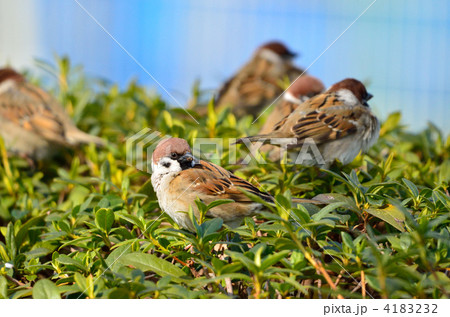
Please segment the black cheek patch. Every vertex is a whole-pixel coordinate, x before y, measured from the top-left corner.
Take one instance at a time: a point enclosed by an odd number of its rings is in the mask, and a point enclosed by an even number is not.
[[[191,168],[192,168],[192,161],[188,161],[182,160],[184,161],[179,161],[181,169],[184,170]]]
[[[167,163],[163,163],[162,165],[167,168],[168,168],[172,165],[171,164],[170,162],[165,162]]]

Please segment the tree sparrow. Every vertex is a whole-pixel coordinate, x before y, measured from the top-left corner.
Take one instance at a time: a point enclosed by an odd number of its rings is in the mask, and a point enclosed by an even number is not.
[[[253,142],[268,142],[272,139],[291,139],[286,146],[291,153],[299,155],[299,148],[313,142],[321,154],[321,158],[314,157],[302,162],[302,157],[296,157],[296,162],[305,165],[320,165],[327,167],[336,159],[340,160],[344,165],[353,161],[360,151],[367,151],[376,141],[379,135],[380,124],[377,118],[371,111],[367,102],[372,96],[367,92],[365,87],[360,81],[353,79],[345,79],[335,84],[327,91],[312,98],[298,106],[294,111],[275,125],[272,131],[255,136],[242,138],[235,143],[243,143],[247,140]],[[291,150],[297,150],[296,154]]]
[[[303,74],[303,70],[296,68],[292,63],[292,59],[297,55],[292,52],[283,44],[279,42],[269,42],[258,48],[249,62],[240,69],[232,78],[225,82],[219,91],[216,100],[216,106],[219,108],[227,106],[231,106],[234,114],[239,117],[249,114],[254,116],[258,115],[263,108],[268,105],[284,91],[280,85],[281,81],[288,78],[291,82]]]
[[[13,153],[37,159],[41,159],[49,157],[54,151],[55,147],[77,145],[81,143],[94,143],[102,146],[105,142],[101,139],[83,132],[76,127],[68,115],[61,106],[51,95],[40,88],[26,82],[24,77],[12,69],[8,68],[0,69],[0,135],[4,140],[6,148]]]
[[[244,217],[251,216],[264,209],[263,205],[253,201],[239,189],[243,189],[261,197],[264,201],[272,202],[273,198],[268,194],[262,192],[250,183],[234,175],[223,168],[212,163],[197,159],[192,155],[190,146],[184,139],[176,138],[169,138],[160,142],[155,149],[152,156],[152,171],[151,181],[156,193],[161,209],[169,215],[180,227],[190,230],[195,230],[188,215],[189,206],[192,206],[195,216],[199,218],[199,211],[194,201],[198,197],[205,205],[220,199],[232,199],[234,202],[217,206],[210,209],[207,215],[211,217],[217,217],[223,219],[224,223],[233,227],[238,226]]]
[[[271,132],[276,124],[282,120],[285,117],[292,113],[298,106],[312,97],[325,91],[325,86],[320,80],[312,76],[307,75],[303,75],[295,81],[292,84],[283,95],[281,99],[277,103],[259,132],[259,134],[265,134]],[[269,157],[272,161],[276,161],[282,158],[284,151],[280,147],[269,144],[265,144],[260,149],[261,152],[270,153]]]

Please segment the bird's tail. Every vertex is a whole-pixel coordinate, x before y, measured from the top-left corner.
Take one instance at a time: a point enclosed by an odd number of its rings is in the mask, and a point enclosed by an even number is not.
[[[261,142],[265,143],[270,142],[270,136],[267,134],[262,134],[260,135],[250,136],[237,139],[235,143],[232,144],[244,144],[248,142]]]
[[[68,142],[73,145],[84,144],[88,144],[93,143],[98,146],[102,147],[106,145],[105,141],[99,137],[91,135],[82,131],[78,129],[74,129],[69,131],[68,130],[67,137]]]
[[[326,204],[322,201],[321,201],[314,199],[310,199],[296,198],[292,198],[292,202],[297,203],[308,203],[316,205],[321,205]]]

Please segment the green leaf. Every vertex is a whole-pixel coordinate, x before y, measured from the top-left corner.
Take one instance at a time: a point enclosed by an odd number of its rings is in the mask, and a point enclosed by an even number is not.
[[[203,277],[194,279],[190,282],[189,283],[190,286],[201,286],[206,285],[210,283],[222,280],[226,278],[235,279],[237,280],[251,282],[252,280],[249,276],[241,273],[226,273],[228,274],[224,274],[211,278],[207,278]]]
[[[137,217],[133,215],[123,214],[119,214],[119,217],[133,224],[137,227],[143,231],[145,231],[145,224]]]
[[[74,275],[74,280],[79,290],[90,298],[95,298],[94,291],[94,283],[92,275],[90,275],[86,277],[81,274],[77,272]]]
[[[417,198],[419,195],[419,191],[415,184],[405,178],[402,179],[402,180],[409,190],[413,198]]]
[[[6,245],[8,252],[9,250],[9,255],[12,260],[16,257],[17,253],[17,246],[14,233],[14,227],[12,222],[9,222],[7,226],[6,239]]]
[[[255,263],[250,259],[243,254],[238,252],[227,250],[226,249],[225,254],[230,255],[232,259],[241,263],[250,271],[255,273],[256,272],[260,271],[259,270]]]
[[[74,275],[74,281],[75,283],[78,287],[80,291],[80,292],[84,293],[87,288],[86,278],[81,274],[78,272],[77,271]]]
[[[348,203],[344,201],[345,202],[340,202],[332,203],[323,208],[317,213],[312,216],[312,219],[315,221],[319,221],[325,217],[331,212],[342,206],[347,206]]]
[[[102,165],[101,168],[101,178],[104,180],[110,181],[111,179],[111,169],[109,160],[105,160]]]
[[[138,191],[138,193],[146,195],[149,197],[154,197],[156,194],[153,187],[151,180],[151,178],[149,178],[141,187]]]
[[[205,237],[211,234],[216,232],[222,227],[223,221],[221,218],[215,218],[205,222],[201,225],[203,230],[203,237]]]
[[[96,226],[106,233],[108,234],[110,231],[114,222],[114,213],[111,209],[101,208],[96,212],[95,216],[95,220]]]
[[[216,125],[218,120],[217,115],[215,111],[214,98],[211,98],[209,102],[208,103],[207,110],[208,108],[208,114],[207,127],[211,130],[213,130]]]
[[[400,231],[403,232],[405,231],[405,216],[397,207],[393,205],[389,205],[387,208],[381,209],[366,209],[365,211],[374,216],[380,219],[385,221]]]
[[[394,112],[393,114],[392,112],[384,122],[382,126],[380,131],[380,135],[382,136],[386,133],[391,131],[398,127],[399,123],[401,119],[401,113],[399,112]]]
[[[0,299],[7,299],[8,297],[8,284],[7,279],[3,276],[0,275]]]
[[[92,194],[80,205],[79,211],[78,209],[78,213],[85,211],[88,207],[94,198],[95,196],[96,195]],[[74,217],[77,215],[73,215]]]
[[[73,266],[85,272],[87,271],[87,268],[78,260],[70,257],[66,255],[61,254],[57,259],[57,261],[61,263],[61,264]]]
[[[450,197],[446,195],[440,191],[436,189],[435,191],[434,189],[432,195],[435,201],[441,201],[441,203],[449,208],[450,208]]]
[[[186,280],[181,277],[187,277],[183,270],[172,264],[171,263],[152,254],[135,252],[133,253],[125,254],[116,261],[124,265],[129,265],[141,270],[141,271],[146,272],[150,271],[155,273],[163,277],[165,276],[169,276],[175,281],[180,282]]]
[[[295,287],[303,293],[303,294],[307,295],[308,293],[307,289],[302,285],[296,281],[291,277],[289,277],[277,274],[275,274],[267,276],[272,279],[280,279],[287,283],[288,283]]]
[[[268,268],[278,262],[282,259],[286,257],[290,252],[289,250],[285,250],[283,251],[269,255],[264,259],[261,265],[261,270],[264,270]]]
[[[439,169],[439,176],[438,181],[441,185],[442,183],[446,184],[450,183],[450,159],[446,159],[441,165]]]
[[[132,298],[132,292],[129,290],[125,288],[114,288],[108,295],[108,299],[128,299]]]
[[[55,286],[50,280],[42,279],[44,280],[39,280],[34,286],[32,291],[32,295],[34,299],[61,299],[61,297],[57,286]]]
[[[220,199],[212,202],[207,206],[207,210],[209,210],[213,208],[221,205],[235,202],[234,200],[230,199]]]
[[[357,213],[361,213],[359,209],[352,198],[343,195],[341,194],[329,193],[327,194],[320,194],[314,197],[313,199],[328,204],[339,202],[341,202],[346,203],[341,206],[347,208],[349,208],[348,209]]]
[[[116,268],[121,264],[117,262],[118,259],[126,254],[131,253],[131,249],[130,245],[123,245],[119,247],[118,247],[112,251],[106,259],[105,261],[108,266],[112,271],[116,271]]]
[[[291,204],[292,204],[290,199],[281,194],[279,194],[275,196],[275,199],[276,201],[283,210],[287,211],[291,209]]]
[[[39,216],[41,217],[37,217],[29,219],[29,220],[22,225],[21,225],[17,234],[15,238],[17,246],[21,246],[26,236],[28,235],[29,231],[30,228],[38,224],[44,217],[45,216]]]
[[[354,249],[354,245],[351,235],[346,232],[341,232],[341,235],[343,243],[351,249]]]
[[[163,110],[165,111],[162,111],[163,119],[164,117],[164,122],[166,123],[167,127],[172,128],[173,126],[173,120],[171,115],[167,110]]]

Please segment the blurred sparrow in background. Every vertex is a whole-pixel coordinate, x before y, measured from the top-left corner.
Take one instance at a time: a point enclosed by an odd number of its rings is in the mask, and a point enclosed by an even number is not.
[[[372,96],[367,92],[365,87],[360,81],[353,79],[345,79],[335,84],[324,93],[318,95],[301,104],[289,115],[275,125],[272,131],[258,135],[239,139],[236,143],[242,143],[246,140],[253,142],[268,142],[272,139],[293,139],[294,143],[286,146],[295,156],[295,162],[305,165],[321,165],[328,168],[336,158],[345,165],[353,161],[360,151],[367,151],[376,141],[379,135],[380,124],[377,118],[371,111],[367,102]],[[315,157],[309,156],[307,161],[302,157],[298,157],[299,149],[306,143],[314,142],[323,158],[322,162]]]
[[[12,153],[40,160],[48,157],[57,152],[58,147],[73,146],[82,143],[94,143],[98,145],[103,145],[104,141],[98,137],[90,135],[78,129],[59,103],[47,92],[27,82],[23,76],[10,68],[0,69],[0,135],[4,140],[6,148]]]
[[[258,134],[265,134],[271,132],[277,123],[278,123],[284,118],[293,112],[298,106],[312,97],[325,91],[325,86],[320,80],[312,76],[304,75],[295,80],[292,84],[273,107],[273,109],[266,109],[271,112]],[[265,144],[260,149],[261,152],[269,153],[269,158],[273,161],[279,161],[283,156],[283,152],[281,147],[269,144]]]
[[[220,108],[230,106],[234,114],[239,117],[249,114],[256,116],[276,98],[283,92],[282,81],[287,79],[291,82],[298,78],[304,71],[292,65],[292,59],[297,55],[292,52],[283,44],[279,42],[270,42],[258,48],[249,62],[245,65],[230,79],[222,86],[218,93],[216,100],[216,107]]]

